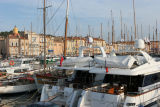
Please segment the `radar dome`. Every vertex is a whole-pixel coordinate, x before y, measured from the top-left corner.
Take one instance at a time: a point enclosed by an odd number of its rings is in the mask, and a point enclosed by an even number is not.
[[[92,37],[88,37],[88,43],[93,43],[93,38]]]
[[[136,40],[135,41],[135,48],[138,49],[144,49],[145,47],[145,45],[144,40],[140,39]]]

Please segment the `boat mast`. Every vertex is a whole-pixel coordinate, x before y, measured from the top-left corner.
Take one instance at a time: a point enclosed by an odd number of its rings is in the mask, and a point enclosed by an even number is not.
[[[24,43],[25,45],[26,44],[25,41],[26,40],[25,35],[25,27],[24,29],[24,33],[23,33],[25,40],[24,38]],[[24,47],[24,56],[26,54],[25,49],[26,49],[25,46],[24,44]]]
[[[90,25],[88,25],[88,36],[91,36]]]
[[[158,43],[157,45],[158,41],[158,37],[157,24],[157,19],[156,22],[156,32],[155,30],[156,35],[156,39],[155,44],[156,42],[156,49],[158,49]]]
[[[32,40],[32,21],[31,23],[31,54],[33,57],[33,53]]]
[[[101,23],[101,39],[103,40],[103,23]],[[102,42],[102,47],[103,45],[103,41]]]
[[[111,9],[111,14],[112,26],[112,45],[113,45],[115,41],[114,42],[114,38],[115,40],[114,35],[115,37],[114,32],[114,21],[112,11]]]
[[[122,12],[120,10],[120,14],[121,26],[121,42],[123,40],[123,36],[122,25],[123,25],[122,20]]]
[[[131,43],[133,40],[132,29],[132,25],[131,28]]]
[[[103,39],[103,24],[101,22],[101,28],[100,26],[101,34],[100,32],[101,37],[99,38]]]
[[[125,23],[124,25],[124,43],[126,40],[125,41],[126,37],[126,33],[125,35],[126,32],[125,29],[126,31],[125,27]]]
[[[133,1],[133,6],[134,18],[134,25],[135,29],[134,27],[135,33],[135,39],[137,39],[136,30],[136,15],[135,17],[136,13],[135,15],[135,9],[134,0]]]
[[[145,39],[143,37],[143,27],[141,23],[141,39]]]
[[[129,42],[129,31],[126,25],[126,30],[127,38],[127,42]]]
[[[76,24],[76,36],[78,36],[78,26]]]
[[[110,29],[109,24],[109,20],[108,22],[108,45],[110,42],[110,36],[109,27]]]
[[[69,9],[69,0],[67,0],[67,6],[66,13],[66,17],[65,28],[65,32],[64,45],[64,55],[66,58],[66,54],[67,44],[67,34],[68,20],[68,15],[69,11],[68,13]]]
[[[139,27],[137,23],[137,31],[136,29],[137,34],[135,35],[137,35],[137,39],[139,39]]]
[[[155,43],[154,31],[154,26],[153,28],[153,52],[155,52],[155,48],[154,50],[155,47],[154,44],[155,46],[154,41]]]
[[[46,68],[46,19],[45,21],[46,15],[46,11],[45,0],[44,0],[44,4],[43,13],[43,23],[44,37],[44,72]]]
[[[149,42],[151,40],[150,33],[150,23],[149,26]]]

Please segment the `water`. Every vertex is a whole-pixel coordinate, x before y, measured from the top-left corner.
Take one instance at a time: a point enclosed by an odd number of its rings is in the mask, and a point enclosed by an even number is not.
[[[1,100],[0,107],[26,107],[28,105],[39,101],[40,95],[37,91],[33,91],[31,92],[20,93],[14,94],[0,95]]]

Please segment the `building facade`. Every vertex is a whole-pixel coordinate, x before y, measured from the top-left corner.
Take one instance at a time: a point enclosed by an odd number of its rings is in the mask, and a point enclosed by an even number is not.
[[[64,51],[64,46],[63,37],[54,37],[53,50],[54,48],[54,55],[58,56],[62,56]]]
[[[44,51],[44,35],[40,34],[37,34],[33,32],[22,32],[19,34],[18,28],[15,26],[13,30],[13,33],[4,38],[5,37],[0,37],[0,54],[6,54],[6,56],[10,57],[26,56],[36,56],[43,55]],[[58,36],[57,37],[49,35],[46,35],[46,55],[53,56],[62,56],[64,51],[64,37]],[[79,47],[82,46],[89,46],[88,43],[88,37],[67,37],[67,47],[66,51],[68,56],[78,56],[79,52]],[[105,41],[102,39],[97,38],[93,38],[93,41],[92,46],[100,46],[105,47],[107,46]],[[100,51],[96,50],[87,50],[90,51],[92,53],[96,51],[98,53],[100,53]],[[107,53],[109,51],[108,49]]]

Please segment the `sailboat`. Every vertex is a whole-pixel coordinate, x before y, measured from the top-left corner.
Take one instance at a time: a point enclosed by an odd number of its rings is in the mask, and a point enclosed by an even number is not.
[[[45,45],[46,41],[46,21],[45,16],[46,18],[45,14],[46,16],[45,12],[46,14],[46,8],[47,8],[45,4],[45,0],[44,0],[43,15],[43,22],[44,36],[44,57],[42,58],[44,58],[43,62],[44,66],[43,72],[37,73],[36,76],[36,81],[37,87],[41,89],[42,88],[42,84],[54,84],[54,81],[58,79],[59,77],[58,76],[61,75],[61,74],[53,72],[49,72],[51,71],[47,72],[46,69],[46,43]],[[67,31],[68,16],[66,18],[66,28],[65,28]],[[67,33],[65,33],[65,38],[67,35]],[[66,46],[65,44],[67,43],[65,41],[64,44]],[[60,77],[61,79],[63,76]]]

